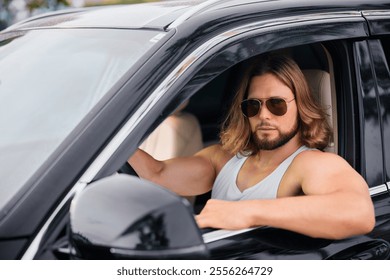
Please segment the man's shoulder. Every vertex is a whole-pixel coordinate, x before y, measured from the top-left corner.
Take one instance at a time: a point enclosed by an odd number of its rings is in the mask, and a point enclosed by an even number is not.
[[[341,157],[334,153],[321,151],[316,149],[308,149],[310,150],[305,150],[299,153],[294,159],[291,165],[305,172],[305,170],[312,170],[313,168],[320,167],[320,168],[324,167],[331,168],[329,169],[335,168],[340,165],[345,165],[345,160]]]
[[[199,155],[206,157],[211,161],[217,171],[218,172],[227,162],[227,161],[233,157],[233,155],[221,147],[223,146],[219,144],[214,144],[203,149]]]
[[[228,154],[228,152],[227,151],[223,149],[221,144],[214,144],[209,146],[208,146],[204,148],[204,149],[200,152],[204,154],[215,155],[221,155]]]

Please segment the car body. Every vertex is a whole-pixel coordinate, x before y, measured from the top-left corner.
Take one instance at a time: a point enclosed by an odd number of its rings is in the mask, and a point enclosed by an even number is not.
[[[255,1],[169,1],[132,5],[67,10],[35,17],[9,27],[0,34],[0,259],[142,258],[280,259],[387,259],[390,254],[390,140],[390,76],[390,2],[382,0],[362,1],[307,1],[303,0]],[[131,155],[150,133],[182,104],[190,99],[190,103],[184,110],[196,116],[200,123],[204,145],[218,142],[218,131],[240,74],[250,60],[261,54],[273,51],[289,52],[303,69],[318,69],[329,73],[333,126],[335,134],[333,151],[346,159],[367,181],[376,212],[376,227],[370,234],[336,241],[309,238],[292,232],[266,227],[236,231],[215,231],[203,233],[196,227],[190,206],[180,198],[148,183],[141,194],[134,188],[123,189],[123,184],[145,185],[131,175],[116,175]],[[171,217],[172,213],[186,213],[172,231],[168,228],[152,240],[139,230],[114,243],[109,237],[150,216],[153,211]],[[98,220],[103,225],[92,233],[89,222]],[[125,207],[113,198],[128,197]],[[168,214],[163,197],[174,205]],[[125,213],[132,218],[112,221],[111,217],[120,217]],[[146,197],[147,203],[131,208]],[[183,236],[193,236],[193,241],[183,240]],[[148,231],[157,230],[149,224]]]

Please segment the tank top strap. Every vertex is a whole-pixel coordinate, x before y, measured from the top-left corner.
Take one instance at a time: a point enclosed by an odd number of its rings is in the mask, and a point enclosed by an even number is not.
[[[239,171],[248,157],[237,155],[231,158],[225,165],[217,176],[212,191],[212,198],[235,201],[236,200],[259,199],[269,199],[276,198],[279,185],[284,174],[296,156],[304,150],[309,150],[310,148],[302,146],[281,163],[274,171],[261,181],[241,192],[237,186],[236,182]]]

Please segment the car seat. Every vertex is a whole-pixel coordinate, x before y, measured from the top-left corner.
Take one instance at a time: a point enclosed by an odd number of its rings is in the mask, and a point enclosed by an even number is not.
[[[174,157],[189,156],[197,152],[203,148],[201,128],[198,120],[193,114],[183,111],[185,104],[164,120],[148,137],[139,147],[144,150],[158,160],[166,160]]]
[[[307,69],[302,71],[307,81],[312,93],[319,104],[321,104],[326,112],[328,119],[329,124],[334,131],[334,135],[333,139],[326,149],[326,151],[335,153],[337,152],[334,139],[336,139],[336,128],[335,130],[337,124],[336,119],[336,106],[332,104],[335,102],[334,98],[332,94],[332,90],[331,75],[327,71],[315,69]]]
[[[183,111],[184,107],[189,103],[187,102],[172,114],[165,119],[147,138],[140,146],[140,149],[145,151],[158,160],[166,160],[171,158],[189,156],[194,154],[203,148],[202,135],[201,128],[198,119],[193,114]],[[194,200],[193,197],[186,197],[192,204]]]

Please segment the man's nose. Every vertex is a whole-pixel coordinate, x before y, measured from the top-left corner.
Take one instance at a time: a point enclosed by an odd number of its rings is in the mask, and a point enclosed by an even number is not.
[[[270,118],[272,114],[268,109],[264,103],[261,104],[258,114],[257,113],[257,117],[260,119],[268,119]]]

